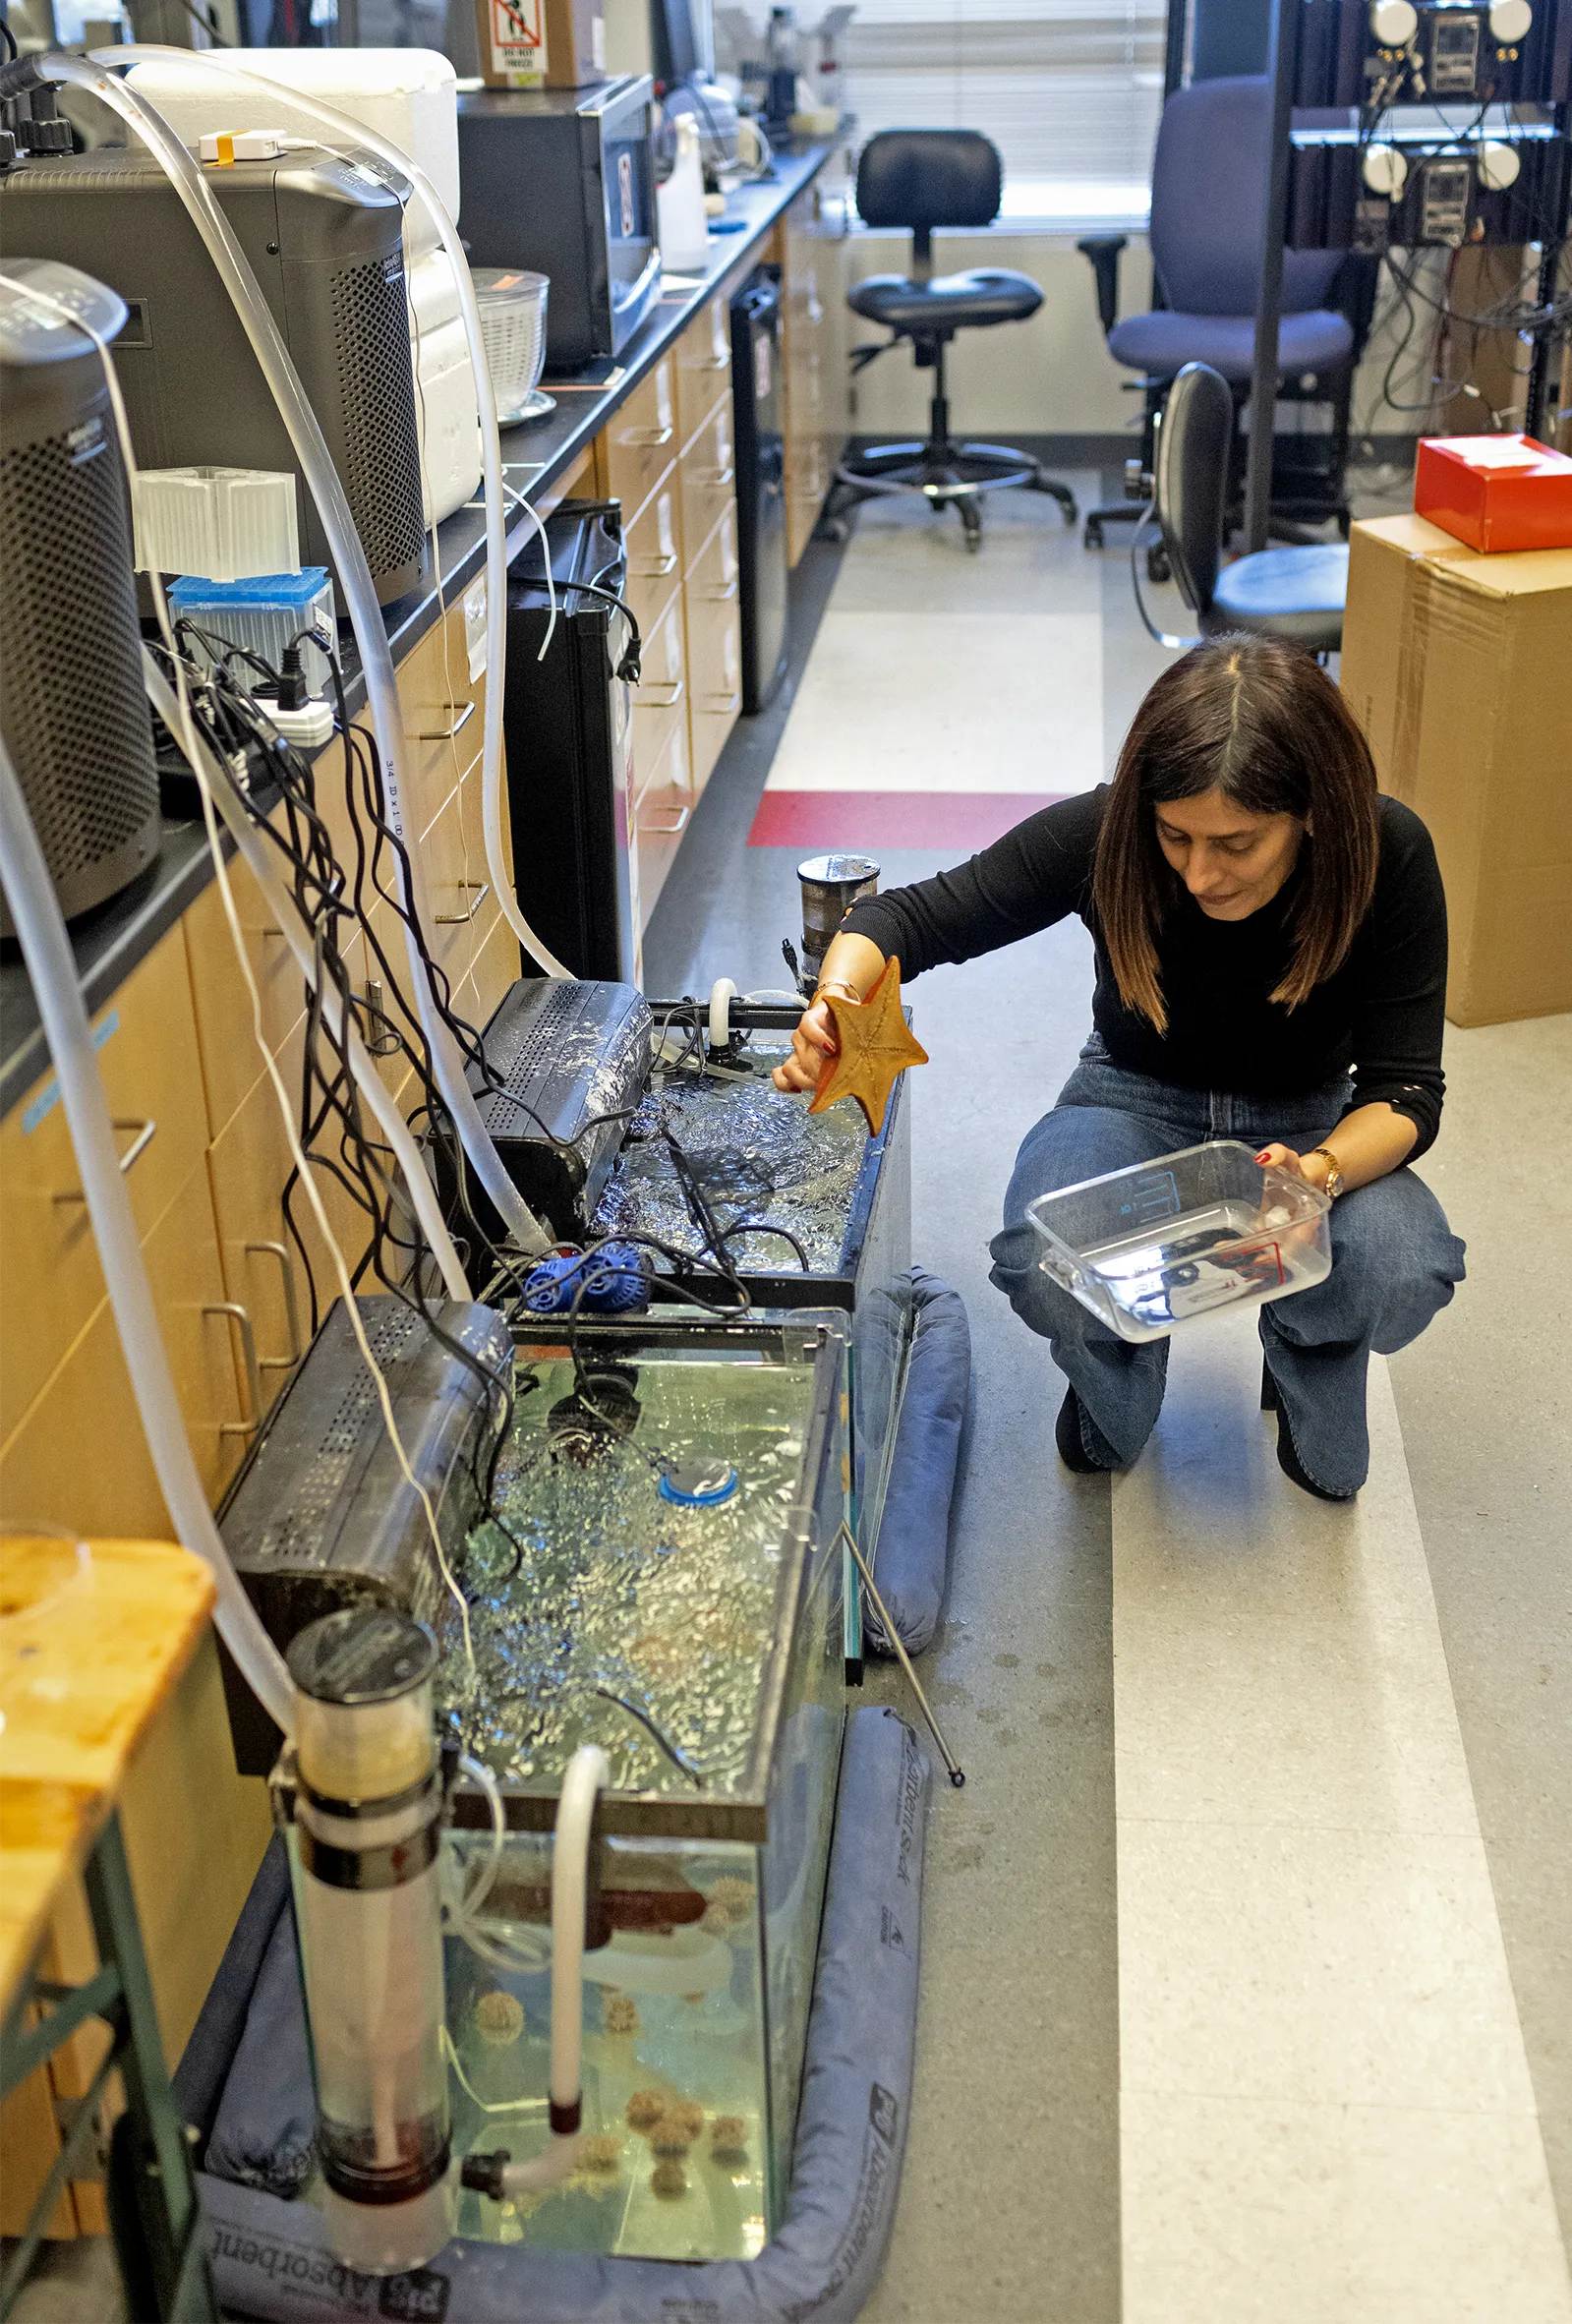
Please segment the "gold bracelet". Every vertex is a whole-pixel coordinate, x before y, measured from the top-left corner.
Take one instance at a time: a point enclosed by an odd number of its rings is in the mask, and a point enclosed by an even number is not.
[[[827,992],[834,992],[844,996],[855,1005],[861,1006],[861,996],[847,984],[840,980],[820,981],[816,987],[813,998],[815,1002]]]
[[[1327,1161],[1329,1168],[1323,1191],[1333,1201],[1343,1190],[1344,1180],[1343,1168],[1335,1154],[1326,1145],[1318,1145],[1306,1156],[1307,1160],[1318,1155]]]

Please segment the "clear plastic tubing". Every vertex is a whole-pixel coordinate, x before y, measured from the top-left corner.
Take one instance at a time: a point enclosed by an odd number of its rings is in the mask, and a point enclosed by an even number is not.
[[[352,1077],[403,1172],[419,1219],[450,1299],[461,1303],[470,1300],[468,1284],[415,1138],[377,1071],[351,1017],[347,1051]],[[278,876],[266,845],[259,837],[197,734],[191,734],[203,764],[194,769],[211,795],[214,807],[230,832],[295,959],[309,989],[318,991],[316,952],[307,926]],[[176,695],[149,654],[144,649],[144,670],[148,699],[182,749],[189,746]],[[337,993],[329,983],[320,990],[322,1012],[334,1043],[341,1041],[342,1011]]]
[[[161,115],[102,68],[79,57],[51,50],[33,61],[40,79],[83,87],[120,116],[157,159],[193,219],[227,289],[280,412],[326,531],[361,657],[370,710],[380,755],[390,822],[406,843],[409,867],[407,904],[418,927],[431,926],[418,840],[406,827],[399,779],[402,733],[394,668],[379,606],[344,492],[314,413],[260,286],[197,163]],[[440,1094],[476,1177],[521,1249],[534,1254],[548,1249],[550,1241],[507,1175],[469,1089],[455,1043],[437,1011],[427,968],[412,931],[405,930],[412,981]]]
[[[215,1626],[261,1705],[287,1735],[294,1729],[295,1696],[286,1667],[247,1598],[217,1531],[191,1451],[169,1368],[117,1150],[65,923],[12,761],[0,740],[0,872],[56,1074],[126,1363],[161,1489],[179,1540],[211,1567],[217,1588]]]
[[[483,734],[483,828],[489,875],[513,933],[552,977],[566,978],[571,973],[549,950],[524,918],[503,855],[501,822],[501,750],[506,632],[506,514],[495,401],[467,257],[454,222],[430,179],[409,154],[363,123],[288,84],[276,83],[250,64],[237,64],[218,51],[199,53],[166,45],[139,43],[97,54],[99,62],[173,62],[188,70],[193,62],[232,78],[243,77],[274,91],[294,109],[320,121],[338,140],[373,152],[408,179],[435,223],[454,270],[480,412],[487,542],[487,637],[488,676]]]

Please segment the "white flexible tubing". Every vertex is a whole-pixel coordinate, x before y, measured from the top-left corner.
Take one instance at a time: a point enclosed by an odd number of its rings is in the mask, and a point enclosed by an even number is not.
[[[506,640],[506,517],[496,406],[468,261],[455,224],[432,181],[411,155],[361,121],[218,51],[194,52],[160,44],[136,44],[96,53],[96,59],[118,63],[173,62],[188,70],[193,60],[209,70],[254,81],[332,130],[338,138],[374,152],[408,180],[436,225],[454,271],[478,401],[482,446],[487,553],[487,686],[483,729],[483,829],[489,876],[513,933],[552,977],[567,979],[572,972],[551,953],[524,917],[503,855],[501,822],[501,752]],[[542,536],[551,587],[550,553],[539,518],[528,510]]]
[[[709,1003],[709,1038],[712,1049],[723,1049],[728,1046],[729,1038],[728,1006],[730,1001],[739,997],[739,989],[731,979],[722,977],[712,985]]]
[[[419,928],[431,925],[417,836],[407,830],[398,772],[403,740],[392,656],[362,545],[320,429],[255,274],[195,161],[163,117],[106,71],[81,57],[50,50],[33,61],[41,78],[85,88],[121,117],[157,159],[199,230],[235,307],[279,410],[327,533],[362,661],[369,706],[379,750],[389,821],[404,843],[408,862],[407,908]],[[550,1249],[549,1239],[514,1187],[483,1123],[451,1036],[437,1010],[428,970],[413,930],[406,928],[406,944],[417,1005],[433,1059],[435,1077],[469,1162],[501,1219],[522,1249],[537,1254]]]
[[[553,1964],[552,1969],[550,2095],[553,2106],[576,2108],[581,2098],[582,1972],[590,1833],[597,1795],[609,1775],[607,1752],[595,1745],[582,1745],[574,1752],[563,1774],[554,1830],[552,1885]]]
[[[297,905],[277,874],[267,848],[233,796],[230,785],[194,729],[187,733],[177,697],[145,647],[144,671],[146,696],[181,747],[189,752],[195,744],[215,808],[231,834],[310,990],[318,991],[315,949]],[[404,1174],[418,1218],[450,1299],[467,1304],[472,1296],[418,1145],[363,1043],[351,1014],[347,1027],[347,1052],[352,1077]],[[320,990],[321,1011],[334,1044],[343,1046],[344,1025],[339,994],[329,982]]]
[[[213,1520],[192,1455],[170,1371],[113,1133],[72,950],[43,855],[9,753],[0,739],[0,872],[57,1077],[125,1359],[161,1490],[181,1543],[205,1560],[218,1588],[214,1623],[256,1697],[287,1737],[294,1730],[296,1694],[285,1665],[242,1588]]]

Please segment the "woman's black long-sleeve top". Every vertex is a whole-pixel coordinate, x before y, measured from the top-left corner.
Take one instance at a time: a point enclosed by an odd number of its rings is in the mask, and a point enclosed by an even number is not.
[[[1306,868],[1305,854],[1277,898],[1242,922],[1209,919],[1178,882],[1155,938],[1169,1029],[1163,1035],[1121,999],[1091,898],[1093,857],[1109,791],[1104,785],[1039,811],[954,871],[857,902],[844,926],[900,959],[904,980],[942,962],[960,962],[1040,931],[1074,913],[1088,927],[1095,944],[1094,1022],[1115,1065],[1168,1083],[1250,1095],[1300,1094],[1352,1071],[1355,1106],[1382,1100],[1417,1124],[1416,1159],[1436,1135],[1444,1090],[1441,1057],[1447,946],[1445,901],[1432,843],[1421,819],[1397,800],[1380,797],[1378,868],[1373,898],[1343,965],[1294,1010],[1270,1000],[1292,953],[1291,915]]]

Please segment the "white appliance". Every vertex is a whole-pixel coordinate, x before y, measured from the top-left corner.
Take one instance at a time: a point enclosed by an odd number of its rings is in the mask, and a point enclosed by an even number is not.
[[[268,49],[226,51],[237,62],[358,119],[413,156],[455,218],[459,205],[456,77],[451,63],[438,52],[413,48],[354,49]],[[437,523],[474,496],[481,475],[478,416],[453,269],[424,205],[412,201],[405,211],[404,236],[426,522]],[[330,136],[313,116],[258,83],[235,76],[232,83],[208,66],[161,61],[135,66],[130,85],[166,117],[184,144],[197,153],[204,134],[274,128],[320,145]]]

